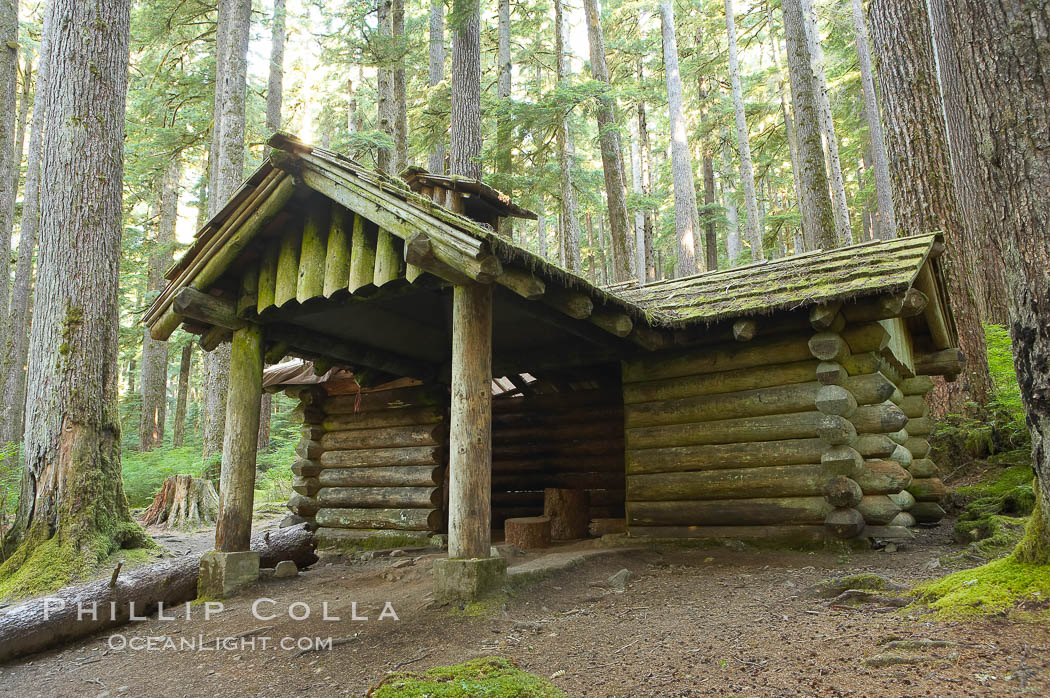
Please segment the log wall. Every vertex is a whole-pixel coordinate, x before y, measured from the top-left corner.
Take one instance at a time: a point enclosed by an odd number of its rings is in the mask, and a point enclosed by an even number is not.
[[[320,542],[343,540],[349,530],[372,530],[441,531],[445,523],[448,403],[447,391],[438,387],[413,386],[358,394],[330,395],[321,387],[312,387],[298,392],[303,420],[303,436],[297,450],[290,510],[316,523]]]
[[[596,390],[517,397],[498,398],[493,401],[492,524],[494,528],[503,528],[503,522],[508,518],[543,515],[544,489],[550,487],[584,489],[589,493],[591,519],[624,518],[624,422],[621,393],[617,390]]]
[[[711,537],[791,537],[808,540],[873,535],[882,538],[911,538],[907,526],[939,516],[938,499],[944,492],[923,437],[932,427],[921,397],[932,383],[927,379],[901,379],[909,364],[898,356],[902,347],[910,347],[910,336],[898,336],[905,323],[889,321],[901,308],[880,298],[847,304],[836,303],[812,307],[808,320],[811,329],[718,345],[662,353],[623,363],[626,436],[627,520],[631,535]]]

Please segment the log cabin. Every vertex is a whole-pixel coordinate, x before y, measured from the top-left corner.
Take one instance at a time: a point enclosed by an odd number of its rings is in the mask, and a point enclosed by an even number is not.
[[[166,273],[167,285],[143,317],[154,339],[165,340],[179,327],[198,336],[205,351],[232,342],[216,550],[245,550],[250,532],[257,427],[264,366],[292,356],[308,360],[321,379],[274,378],[270,384],[299,398],[303,424],[290,509],[315,524],[323,545],[377,529],[448,532],[450,559],[488,558],[493,533],[506,519],[542,515],[546,490],[582,491],[594,533],[621,531],[636,537],[804,540],[910,537],[909,527],[941,519],[943,487],[926,438],[934,426],[922,397],[934,387],[930,376],[958,377],[963,361],[940,267],[945,242],[935,233],[812,252],[683,278],[599,287],[494,234],[502,216],[533,216],[481,182],[411,170],[399,179],[279,132],[271,139],[268,159],[198,234],[188,252]]]

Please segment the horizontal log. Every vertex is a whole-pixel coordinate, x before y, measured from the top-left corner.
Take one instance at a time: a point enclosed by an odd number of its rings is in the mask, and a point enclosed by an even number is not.
[[[508,444],[494,443],[491,450],[493,460],[508,460],[532,457],[539,455],[546,455],[554,457],[581,456],[621,455],[624,450],[624,443],[622,439],[611,438],[604,440],[518,442]]]
[[[825,484],[829,478],[829,472],[820,464],[795,465],[713,470],[693,472],[679,472],[632,475],[627,475],[627,500],[633,503],[644,501],[702,500],[777,497],[799,497],[821,495]]]
[[[293,493],[290,497],[286,507],[295,514],[305,518],[311,518],[317,513],[319,506],[315,498],[304,496],[298,493]]]
[[[916,436],[909,436],[903,445],[912,453],[913,457],[917,459],[927,457],[930,452],[930,443],[924,438]]]
[[[839,362],[849,355],[849,348],[845,341],[837,332],[823,331],[815,334],[808,340],[808,345],[811,355],[823,361],[834,361]]]
[[[748,540],[778,543],[788,545],[821,543],[827,539],[828,534],[823,525],[714,525],[650,526],[630,524],[628,529],[630,538],[677,539],[708,539],[722,543],[727,540]]]
[[[818,304],[810,308],[809,315],[809,322],[812,328],[818,331],[828,330],[837,322],[842,304],[839,300],[830,302]]]
[[[648,427],[746,417],[796,413],[810,409],[821,386],[814,381],[809,383],[758,389],[738,392],[628,405],[624,407],[626,428]]]
[[[527,491],[550,487],[577,489],[609,489],[613,490],[625,488],[625,476],[621,473],[574,473],[563,472],[547,474],[509,474],[495,473],[492,478],[492,491]]]
[[[824,523],[829,532],[838,539],[850,539],[861,535],[865,526],[865,519],[859,510],[849,507],[837,507],[827,515]]]
[[[324,430],[322,426],[318,424],[303,424],[300,430],[303,439],[307,440],[320,441],[324,434]]]
[[[321,464],[326,467],[358,467],[441,465],[447,461],[447,449],[439,446],[431,447],[419,447],[342,451],[325,451],[320,458]]]
[[[371,539],[370,543],[376,540],[383,540],[372,530],[356,530],[344,528],[318,527],[315,533],[319,548],[334,548],[344,551],[353,551],[363,546],[367,539]],[[398,544],[404,546],[405,537],[410,536],[409,540],[420,546],[431,543],[431,533],[422,532],[413,534],[399,533],[389,535],[396,537],[397,541],[391,541],[390,545]]]
[[[887,330],[880,324],[876,322],[862,324],[848,325],[842,332],[842,336],[849,346],[850,353],[855,354],[870,352],[879,352],[889,346],[890,336]]]
[[[849,418],[857,410],[857,400],[848,389],[835,385],[823,385],[819,389],[814,400],[814,404],[818,410],[824,414],[832,414]]]
[[[824,385],[839,385],[845,382],[849,375],[845,368],[838,361],[819,361],[816,371],[817,381]]]
[[[447,422],[447,411],[441,407],[433,407],[393,409],[335,415],[326,418],[322,423],[325,431],[341,431],[390,427],[433,424]]]
[[[355,487],[325,487],[320,490],[317,496],[318,503],[323,507],[362,508],[383,508],[387,509],[404,508],[430,508],[441,503],[441,489],[434,487]]]
[[[889,438],[899,445],[904,445],[910,437],[907,428],[886,434]]]
[[[916,316],[923,313],[929,302],[929,298],[922,292],[915,288],[910,288],[905,295],[905,301],[901,310],[901,317],[907,318]]]
[[[595,390],[562,392],[514,398],[494,399],[492,403],[494,414],[498,412],[517,412],[539,410],[555,410],[560,409],[569,410],[573,408],[589,406],[601,407],[611,404],[617,404],[623,399],[620,389],[615,390]]]
[[[854,507],[862,500],[863,492],[859,484],[849,477],[837,476],[827,480],[822,489],[822,494],[829,503],[835,507]]]
[[[853,323],[864,323],[897,317],[901,314],[906,298],[906,293],[898,293],[894,294],[881,294],[877,296],[864,298],[851,302],[843,303],[842,312],[848,322]]]
[[[295,476],[292,480],[292,490],[295,492],[307,497],[314,497],[320,488],[320,483],[318,477],[307,477]]]
[[[444,477],[444,466],[424,465],[420,466],[390,466],[351,468],[327,468],[321,471],[318,477],[320,485],[326,487],[428,487],[442,484]]]
[[[317,512],[316,521],[319,526],[346,529],[375,529],[420,530],[436,531],[440,527],[442,518],[440,511],[432,509],[374,509],[322,508]]]
[[[854,395],[859,405],[880,404],[891,398],[896,390],[895,384],[880,372],[846,377],[842,384],[847,389]]]
[[[669,355],[662,355],[658,358],[642,358],[623,362],[623,381],[627,383],[741,369],[780,363],[790,363],[809,360],[811,356],[807,342],[812,333],[806,332],[764,339],[756,339],[742,346],[738,343],[713,346],[701,352],[691,349]]]
[[[182,289],[174,298],[173,307],[176,313],[184,317],[211,325],[233,330],[240,329],[247,326],[246,322],[237,315],[236,306],[233,301],[202,292],[194,288],[187,287]]]
[[[859,407],[850,420],[856,428],[858,433],[864,433],[885,434],[895,432],[904,428],[909,425],[908,418],[901,410],[891,403],[884,403],[880,405],[867,405]]]
[[[912,483],[912,475],[895,461],[881,460],[866,461],[854,479],[859,483],[865,495],[874,495],[896,493],[907,488]]]
[[[929,478],[938,477],[940,473],[939,468],[933,460],[926,458],[914,459],[909,466],[909,470],[915,478]]]
[[[530,272],[513,267],[503,267],[503,273],[496,278],[496,282],[527,300],[535,300],[540,298],[545,294],[546,286],[544,281]]]
[[[953,376],[961,373],[965,365],[965,355],[957,349],[951,348],[931,353],[915,356],[915,373],[922,375],[938,375]]]
[[[627,517],[629,526],[683,526],[730,525],[823,524],[824,520],[833,507],[821,496],[808,497],[731,499],[725,500],[627,502]]]
[[[829,447],[821,454],[820,461],[830,476],[839,476],[854,477],[864,463],[863,458],[859,451],[847,445],[838,445]]]
[[[431,386],[417,386],[392,390],[374,391],[360,393],[360,402],[357,394],[332,396],[325,402],[325,410],[328,415],[346,415],[394,408],[427,407],[440,407],[447,408],[449,397]]]
[[[899,386],[901,391],[904,395],[924,395],[933,389],[934,385],[933,380],[927,375],[919,375],[912,378],[908,378],[901,381]]]
[[[626,455],[626,470],[630,474],[656,473],[802,464],[819,462],[826,447],[821,439],[812,438],[775,441],[755,442],[647,449],[630,449]]]
[[[492,473],[512,474],[517,473],[554,473],[565,472],[624,473],[624,461],[622,449],[618,449],[613,453],[602,456],[550,456],[541,454],[513,459],[495,459],[492,463]]]
[[[856,442],[854,446],[865,458],[884,459],[893,454],[898,445],[889,437],[883,434],[859,434]]]
[[[917,522],[913,515],[906,511],[901,511],[888,525],[892,527],[896,526],[905,528],[909,528],[915,526]]]
[[[828,444],[833,446],[854,444],[857,439],[857,431],[852,423],[844,417],[833,415],[823,415],[818,424],[817,435]]]
[[[887,494],[900,508],[904,513],[912,508],[916,501],[913,495],[906,490],[899,491],[901,492]]]
[[[819,362],[814,359],[799,362],[768,365],[734,370],[625,384],[623,388],[623,400],[625,404],[631,404],[743,391],[769,387],[812,382]]]
[[[547,424],[538,426],[500,427],[493,430],[493,443],[508,444],[517,442],[556,441],[566,441],[596,439],[612,439],[621,440],[623,436],[623,420],[585,424]]]
[[[865,495],[856,508],[864,517],[866,523],[876,525],[887,525],[900,511],[899,506],[885,494],[879,495]]]
[[[824,415],[814,410],[794,414],[739,418],[705,422],[701,429],[694,424],[686,424],[630,429],[625,432],[627,447],[632,449],[712,444],[720,444],[807,438],[813,438]]]
[[[292,472],[297,476],[304,477],[314,477],[319,475],[323,468],[322,464],[319,461],[313,460],[298,459],[291,467]]]
[[[893,454],[888,459],[896,462],[906,469],[909,469],[912,464],[913,458],[910,452],[901,445],[897,444]]]
[[[947,494],[947,490],[940,478],[934,477],[932,478],[914,478],[911,484],[907,489],[915,498],[919,502],[941,502]]]
[[[921,417],[914,419],[909,419],[906,426],[909,436],[926,436],[932,433],[936,425],[934,421],[931,417]]]
[[[918,395],[904,396],[898,405],[909,418],[918,418],[928,416],[928,408],[924,398]]]
[[[295,452],[300,459],[315,460],[319,459],[325,449],[319,442],[307,439],[303,439],[296,445]]]
[[[758,322],[753,319],[739,319],[734,322],[732,326],[732,332],[733,338],[737,341],[744,342],[752,340],[756,336],[758,329]]]
[[[329,431],[321,438],[321,445],[324,450],[355,450],[431,446],[441,445],[447,438],[448,428],[445,423],[436,424],[384,427],[369,429],[359,429],[347,431]]]
[[[908,510],[915,518],[918,523],[936,523],[943,519],[946,515],[944,510],[937,502],[917,502]]]

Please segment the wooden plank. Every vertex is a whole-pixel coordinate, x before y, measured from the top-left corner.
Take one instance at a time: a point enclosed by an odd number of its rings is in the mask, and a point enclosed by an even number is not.
[[[297,282],[296,299],[300,303],[323,295],[326,266],[327,239],[328,235],[330,202],[325,198],[323,202],[314,204],[308,211],[302,234]]]
[[[264,252],[260,263],[259,278],[259,289],[257,301],[257,313],[259,314],[275,305],[276,280],[279,251],[279,245],[275,242],[268,246]]]
[[[337,204],[331,206],[330,224],[326,248],[323,293],[324,297],[330,297],[338,291],[348,288],[351,260],[351,240],[353,225],[353,214]]]
[[[301,248],[302,234],[302,229],[296,229],[284,234],[280,239],[278,250],[278,256],[274,300],[275,306],[279,308],[288,302],[296,299],[299,268],[299,257]]]
[[[380,287],[403,276],[401,266],[402,249],[403,243],[390,232],[380,229],[378,233],[373,280],[375,286]]]
[[[365,219],[359,215],[355,215],[353,224],[348,289],[352,294],[373,283],[376,251],[376,234],[365,225]]]

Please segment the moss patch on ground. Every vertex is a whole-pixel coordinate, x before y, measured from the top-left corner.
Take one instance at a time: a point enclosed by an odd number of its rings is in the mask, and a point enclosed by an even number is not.
[[[1050,618],[1050,565],[1022,563],[1012,555],[973,569],[958,572],[914,589],[919,601],[933,610],[937,619],[949,620],[993,614],[1003,614],[1017,609],[1034,613],[1044,620]]]
[[[376,698],[471,698],[482,696],[489,698],[563,698],[566,694],[548,680],[523,671],[511,661],[500,657],[488,657],[446,667],[436,667],[421,673],[409,672],[391,674],[367,694]]]
[[[978,482],[956,488],[955,501],[963,506],[953,531],[956,542],[971,543],[967,555],[988,559],[1002,556],[1012,550],[1023,534],[1025,519],[1033,510],[1036,499],[1029,453],[1017,451],[988,460],[991,467]]]

